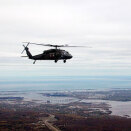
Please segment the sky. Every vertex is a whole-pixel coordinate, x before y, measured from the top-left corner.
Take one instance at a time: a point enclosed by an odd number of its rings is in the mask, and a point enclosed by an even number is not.
[[[131,8],[130,9],[131,1],[129,0],[63,0],[0,0],[0,73],[0,80],[10,80],[19,79],[24,80],[33,78],[38,79],[42,76],[130,76],[131,74]],[[33,61],[21,57],[21,52],[23,49],[22,44],[23,41],[27,41],[39,43],[61,44],[65,44],[79,46],[89,46],[93,48],[63,48],[70,52],[74,57],[65,64],[59,60],[57,64],[52,61],[37,61],[35,65],[32,65]],[[50,49],[47,47],[42,47],[33,45],[29,45],[29,49],[33,55],[41,53],[46,49]]]

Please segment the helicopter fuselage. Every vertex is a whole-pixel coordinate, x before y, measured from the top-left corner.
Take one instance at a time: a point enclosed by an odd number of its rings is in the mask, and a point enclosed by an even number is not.
[[[67,59],[71,59],[72,57],[72,55],[68,52],[64,50],[58,49],[53,49],[45,50],[42,54],[34,55],[33,57],[28,48],[29,47],[25,47],[26,53],[29,59],[31,59],[35,60],[34,62],[34,64],[36,60],[53,60],[56,62],[59,60],[63,60],[64,62],[65,63]]]
[[[32,56],[32,59],[37,60],[60,60],[65,59],[63,60],[69,59],[73,58],[72,57],[71,53],[70,55],[69,52],[65,51],[66,50],[56,49],[49,49],[51,50],[46,50],[41,54],[37,54],[39,55]]]

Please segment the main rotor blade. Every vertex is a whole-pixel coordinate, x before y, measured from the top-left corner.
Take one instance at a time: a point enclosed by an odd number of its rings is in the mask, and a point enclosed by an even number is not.
[[[31,44],[44,46],[53,46],[50,44],[43,44],[33,43],[29,43]]]
[[[31,43],[29,42],[21,42],[24,43]]]
[[[29,43],[31,44],[38,45],[45,46],[58,47],[84,47],[91,48],[93,47],[85,46],[70,46],[66,44],[67,45],[57,45],[49,44],[45,44],[39,43],[41,44],[37,43]]]
[[[46,46],[59,47],[63,47],[65,45],[55,45],[49,44],[45,44],[39,43],[41,44],[37,43],[29,43],[32,44],[37,45]]]
[[[93,47],[85,46],[69,46],[66,45],[62,47],[82,47],[91,48]]]

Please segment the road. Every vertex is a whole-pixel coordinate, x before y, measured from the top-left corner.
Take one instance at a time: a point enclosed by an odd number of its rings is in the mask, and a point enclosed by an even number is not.
[[[61,130],[55,127],[50,123],[49,122],[49,121],[53,121],[54,119],[54,115],[50,115],[46,120],[44,120],[45,125],[52,131],[61,131]]]

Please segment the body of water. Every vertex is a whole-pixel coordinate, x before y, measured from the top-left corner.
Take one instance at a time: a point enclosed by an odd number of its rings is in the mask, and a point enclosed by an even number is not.
[[[14,90],[18,91],[25,90],[74,90],[93,89],[110,89],[119,88],[124,89],[131,88],[131,77],[129,76],[91,76],[58,76],[39,76],[38,78],[34,77],[21,77],[15,78],[17,77],[11,77],[1,78],[0,83],[0,90]]]
[[[92,103],[100,104],[101,103],[105,103],[109,105],[110,106],[110,110],[113,112],[110,114],[115,115],[122,116],[126,116],[131,117],[131,101],[126,102],[116,101],[102,100],[90,100],[84,99],[86,100],[82,100],[81,102]]]

